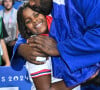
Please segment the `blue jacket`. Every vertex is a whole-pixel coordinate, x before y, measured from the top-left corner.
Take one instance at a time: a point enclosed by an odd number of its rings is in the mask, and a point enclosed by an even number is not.
[[[51,37],[56,38],[54,39],[58,42],[57,46],[61,56],[59,57],[52,57],[53,66],[54,72],[54,76],[57,77],[63,78],[66,84],[66,85],[71,86],[78,84],[83,81],[84,81],[92,75],[96,70],[99,66],[100,58],[100,11],[99,13],[100,7],[100,0],[54,0],[52,15],[53,15],[53,20],[51,29],[50,34]]]
[[[52,57],[53,69],[53,73],[55,77],[62,78],[67,86],[75,86],[83,82],[88,79],[94,74],[95,74],[98,69],[100,69],[100,64],[99,66],[100,58],[100,11],[99,13],[100,7],[100,0],[54,0],[53,7],[52,15],[53,17],[54,18],[51,26],[50,35],[52,37],[58,42],[57,47],[60,53],[60,56],[58,57]],[[24,41],[24,38],[23,41],[21,36],[20,38],[17,42],[16,47]],[[13,60],[15,58],[11,58],[14,63],[17,60]],[[14,50],[14,51],[15,52],[17,50]],[[18,48],[14,48],[16,49]]]

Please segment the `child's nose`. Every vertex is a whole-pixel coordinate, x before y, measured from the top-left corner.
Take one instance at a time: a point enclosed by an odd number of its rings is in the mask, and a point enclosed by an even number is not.
[[[37,21],[37,19],[33,18],[33,23],[35,24]]]

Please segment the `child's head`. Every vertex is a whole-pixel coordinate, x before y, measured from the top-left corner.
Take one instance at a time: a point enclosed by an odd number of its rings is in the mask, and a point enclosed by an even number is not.
[[[36,11],[38,10],[39,10],[39,9],[32,7],[27,3],[28,4],[25,4],[21,7],[19,9],[17,15],[18,27],[21,34],[24,38],[27,38],[31,35],[35,35],[44,34],[48,32],[48,30],[46,16]]]

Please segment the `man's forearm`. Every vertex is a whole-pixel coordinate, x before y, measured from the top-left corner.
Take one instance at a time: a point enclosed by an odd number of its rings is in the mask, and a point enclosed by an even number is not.
[[[18,51],[17,49],[19,55],[23,57],[27,60],[29,56],[30,55],[31,55],[30,51],[32,50],[31,47],[30,47],[26,44],[22,44],[18,47]]]

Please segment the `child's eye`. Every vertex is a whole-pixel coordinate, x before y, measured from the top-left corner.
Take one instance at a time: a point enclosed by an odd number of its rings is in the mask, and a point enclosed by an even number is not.
[[[34,18],[37,18],[39,15],[37,12],[34,16]]]
[[[31,23],[31,20],[27,20],[26,19],[25,24],[27,24]]]

